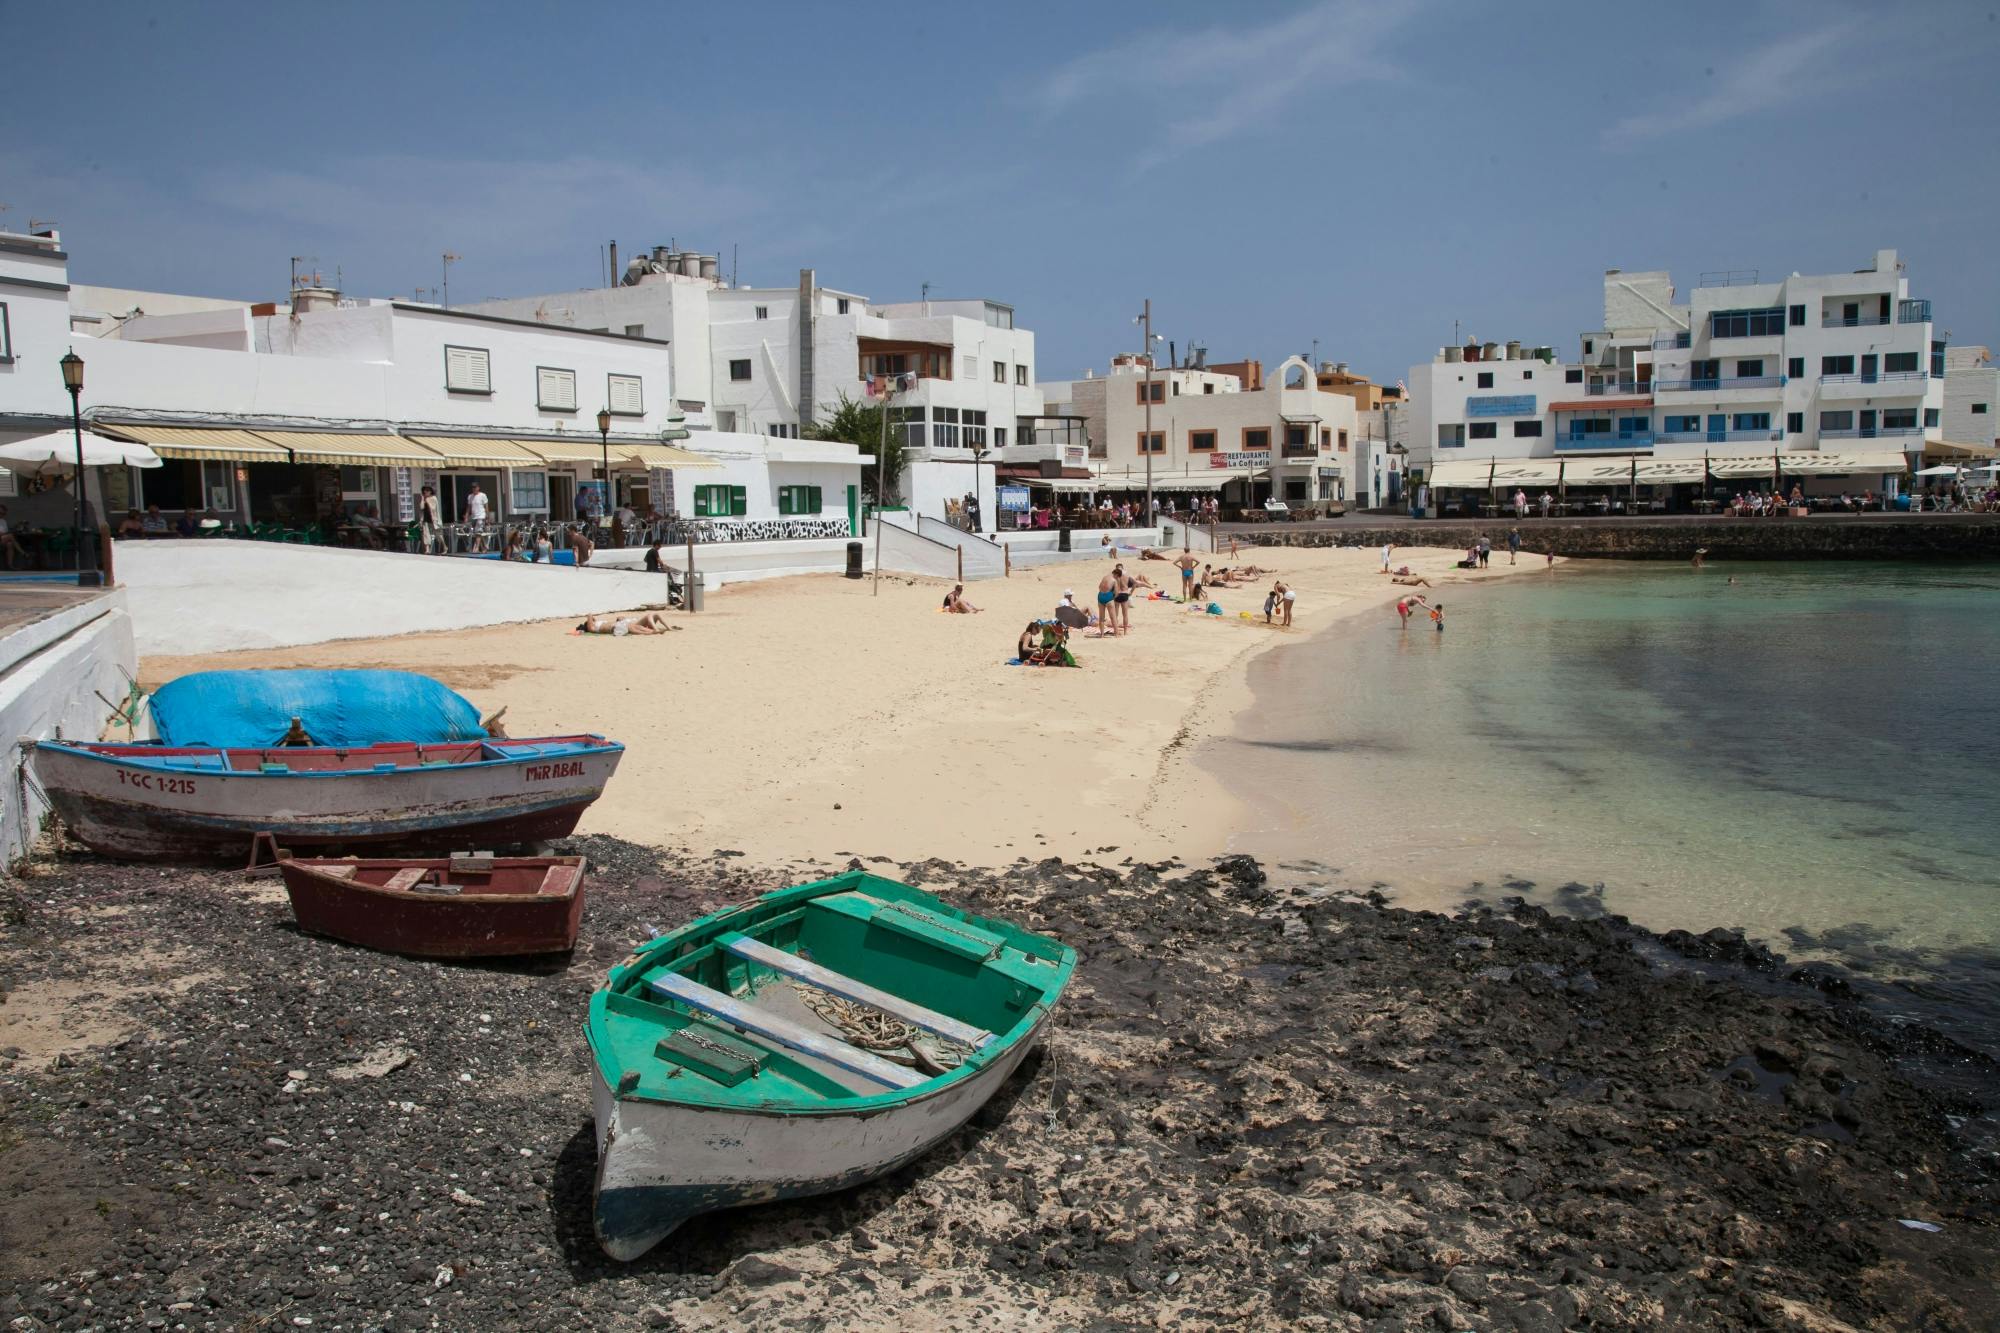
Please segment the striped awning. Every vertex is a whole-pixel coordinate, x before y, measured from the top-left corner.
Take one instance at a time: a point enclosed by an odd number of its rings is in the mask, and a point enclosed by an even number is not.
[[[439,456],[415,441],[388,434],[267,430],[261,428],[252,433],[291,452],[293,461],[303,464],[341,465],[362,467],[391,466],[437,467],[440,462]]]
[[[515,438],[514,442],[548,462],[601,463],[605,451],[600,441],[532,439]]]
[[[721,467],[720,461],[695,452],[659,444],[626,444],[612,446],[612,458],[637,462],[649,468],[698,468]]]
[[[461,437],[421,435],[409,437],[439,456],[442,466],[468,468],[539,468],[545,465],[546,460],[527,446],[511,439],[494,437]]]
[[[292,457],[286,449],[248,430],[186,427],[143,423],[117,423],[95,422],[92,428],[107,434],[148,445],[163,458],[191,460],[267,463],[287,463]]]

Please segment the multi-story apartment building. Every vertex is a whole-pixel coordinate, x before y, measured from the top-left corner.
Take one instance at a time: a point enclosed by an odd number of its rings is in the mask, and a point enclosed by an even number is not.
[[[1096,490],[1143,490],[1150,458],[1154,492],[1218,494],[1223,504],[1246,507],[1272,497],[1296,506],[1345,501],[1358,431],[1355,397],[1321,386],[1307,360],[1293,356],[1278,367],[1267,385],[1259,362],[1245,362],[1226,367],[1190,366],[1149,368],[1145,357],[1115,356],[1107,375],[1045,386],[1055,411],[1087,422]]]
[[[1018,443],[1044,406],[1035,378],[1034,334],[1016,326],[1013,307],[991,300],[932,300],[875,304],[857,293],[820,286],[813,270],[802,270],[797,288],[731,287],[722,282],[712,257],[660,248],[631,262],[616,286],[476,303],[468,309],[522,319],[669,340],[678,394],[690,425],[794,439],[836,407],[841,397],[860,398],[870,376],[911,374],[917,386],[897,401],[897,415],[907,446],[967,456]]]
[[[1753,273],[1710,274],[1681,301],[1667,272],[1605,273],[1603,327],[1582,334],[1577,358],[1559,362],[1552,349],[1478,344],[1443,349],[1431,363],[1411,367],[1407,438],[1411,467],[1441,482],[1438,465],[1474,458],[1508,463],[1566,458],[1635,457],[1650,462],[1655,480],[1685,481],[1688,460],[1815,453],[1822,457],[1783,460],[1790,475],[1885,476],[1941,437],[1946,348],[1934,331],[1929,300],[1913,299],[1895,250],[1882,250],[1868,267],[1845,274],[1789,277],[1766,283]]]

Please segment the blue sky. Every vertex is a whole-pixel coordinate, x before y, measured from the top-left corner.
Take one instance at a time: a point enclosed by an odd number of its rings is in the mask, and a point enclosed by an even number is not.
[[[564,290],[597,282],[603,242],[737,251],[746,283],[794,285],[799,267],[877,300],[980,295],[1011,302],[1038,336],[1041,377],[1064,379],[1137,344],[1130,318],[1150,296],[1159,332],[1225,360],[1311,351],[1392,382],[1462,327],[1466,335],[1574,348],[1575,333],[1599,320],[1602,269],[1670,268],[1684,291],[1706,270],[1847,271],[1894,246],[1954,341],[2000,343],[2000,143],[2000,24],[1992,4],[1896,6],[1757,3],[1598,6],[1445,4],[876,6],[864,21],[830,5],[59,5],[0,0],[10,55],[0,155],[0,227],[53,218],[71,251],[73,281],[281,299],[292,255],[311,256],[354,295],[406,294],[437,285],[440,253],[454,250],[453,300]]]

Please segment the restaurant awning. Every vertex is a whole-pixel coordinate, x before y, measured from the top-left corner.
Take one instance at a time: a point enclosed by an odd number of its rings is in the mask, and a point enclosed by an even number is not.
[[[424,435],[409,437],[440,456],[440,466],[460,468],[539,468],[545,465],[545,460],[525,446],[510,439],[490,437],[460,437]]]
[[[259,429],[251,433],[288,450],[295,463],[368,467],[437,467],[441,461],[437,454],[412,440],[388,434],[287,431]]]
[[[1900,473],[1908,467],[1904,456],[1900,451],[1877,449],[1858,451],[1828,451],[1808,450],[1781,452],[1776,455],[1775,470],[1787,476],[1829,476],[1861,474]],[[1728,478],[1769,477],[1774,473],[1773,454],[1710,458],[1710,467],[1715,476]]]
[[[1054,478],[1021,478],[1020,481],[1031,486],[1042,486],[1060,494],[1079,494],[1088,493],[1099,489],[1099,483],[1094,479]]]
[[[580,438],[569,440],[529,439],[515,437],[514,442],[547,462],[580,463],[592,463],[601,464],[605,450],[599,441],[586,441]]]
[[[628,444],[612,446],[613,459],[623,459],[639,463],[650,468],[709,468],[722,466],[719,461],[696,452],[659,444]]]
[[[1926,441],[1923,447],[1924,456],[1952,458],[1992,459],[2000,454],[2000,450],[1990,446],[1943,441]]]
[[[92,428],[106,434],[149,445],[161,458],[262,463],[289,463],[292,457],[286,449],[248,430],[186,427],[145,423],[116,423],[94,422]]]
[[[1522,459],[1504,460],[1455,458],[1434,463],[1427,481],[1433,487],[1486,488],[1491,474],[1494,485],[1504,487],[1557,482],[1559,468],[1564,459]]]

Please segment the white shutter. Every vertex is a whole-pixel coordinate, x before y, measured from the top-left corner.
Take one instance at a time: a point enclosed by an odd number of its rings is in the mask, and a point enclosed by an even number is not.
[[[643,414],[642,378],[637,376],[611,375],[608,381],[609,408],[614,413],[638,415]]]
[[[490,393],[489,354],[487,350],[448,346],[446,350],[447,390]]]
[[[538,367],[538,407],[559,410],[574,410],[577,404],[575,372],[570,370]]]

